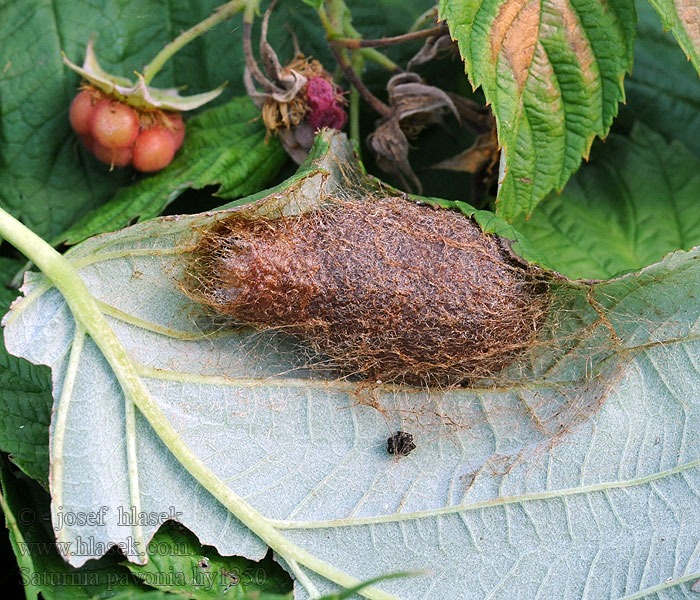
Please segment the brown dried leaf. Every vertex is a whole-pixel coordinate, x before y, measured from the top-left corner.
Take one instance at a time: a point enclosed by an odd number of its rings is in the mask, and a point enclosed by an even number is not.
[[[458,110],[449,95],[440,88],[424,84],[422,79],[416,73],[406,72],[392,76],[387,85],[390,105],[393,109],[399,121],[418,115],[428,123],[433,123],[439,120],[449,109],[459,121],[459,115]]]
[[[368,137],[367,142],[376,155],[376,160],[379,167],[386,172],[393,173],[399,177],[405,189],[423,190],[420,182],[410,166],[408,159],[409,146],[406,136],[402,130],[396,117],[392,117],[381,123],[372,134]],[[413,186],[407,182],[406,177],[410,180]]]
[[[491,132],[482,134],[478,136],[471,147],[464,151],[452,157],[431,166],[430,169],[439,169],[473,173],[479,173],[482,169],[491,167],[497,162],[499,155],[498,142],[495,129]]]
[[[433,60],[441,51],[445,50],[458,52],[457,46],[453,41],[449,33],[444,34],[427,38],[421,50],[408,62],[407,67],[409,71],[413,69],[417,66]]]
[[[380,121],[374,133],[368,137],[368,144],[377,156],[377,164],[384,170],[395,174],[400,178],[405,189],[421,190],[421,184],[410,166],[408,159],[409,146],[407,137],[414,138],[428,125],[439,123],[447,112],[452,112],[459,121],[459,113],[451,98],[441,89],[427,84],[415,73],[405,72],[392,77],[388,83],[387,87],[392,114],[389,118]],[[409,185],[405,177],[409,179],[413,186]]]

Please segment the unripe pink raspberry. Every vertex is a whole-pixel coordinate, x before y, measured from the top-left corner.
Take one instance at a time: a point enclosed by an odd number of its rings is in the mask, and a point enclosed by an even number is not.
[[[306,90],[306,95],[309,111],[306,116],[306,121],[315,129],[326,127],[341,130],[347,120],[347,114],[343,108],[343,97],[337,93],[335,86],[325,78],[321,77],[313,77],[309,79]]]

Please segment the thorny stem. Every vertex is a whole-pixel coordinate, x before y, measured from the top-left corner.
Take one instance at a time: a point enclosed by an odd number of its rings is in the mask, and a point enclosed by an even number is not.
[[[217,7],[209,17],[186,31],[182,32],[179,36],[165,46],[143,70],[144,83],[149,84],[168,59],[189,42],[207,31],[219,23],[226,20],[247,6],[245,0],[233,0],[223,5]]]
[[[387,118],[391,116],[392,112],[391,108],[373,95],[356,74],[343,51],[340,51],[330,43],[330,48],[338,64],[347,78],[362,97],[371,107],[383,117]]]
[[[371,40],[341,37],[333,37],[329,39],[334,43],[341,45],[351,50],[355,50],[363,48],[380,47],[386,47],[438,35],[447,32],[446,26],[440,25],[434,27],[387,38],[372,39]]]
[[[63,296],[76,322],[82,326],[101,352],[115,376],[127,400],[133,402],[171,453],[192,476],[238,520],[284,559],[295,561],[331,581],[345,588],[361,585],[358,580],[321,559],[291,541],[266,517],[228,487],[187,444],[151,396],[128,354],[115,334],[88,288],[71,263],[46,242],[0,207],[0,236],[32,260]],[[366,587],[357,593],[372,600],[399,600],[394,596],[374,587]]]

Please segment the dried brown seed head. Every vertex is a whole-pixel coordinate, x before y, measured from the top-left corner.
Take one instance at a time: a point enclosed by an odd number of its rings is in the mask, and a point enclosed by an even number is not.
[[[378,164],[383,170],[394,173],[400,178],[405,189],[409,190],[414,189],[420,192],[421,186],[408,161],[409,144],[407,138],[414,138],[428,125],[440,122],[446,113],[451,112],[459,119],[459,114],[451,98],[442,90],[433,86],[426,85],[416,73],[406,72],[393,76],[387,84],[387,88],[392,114],[387,118],[378,122],[376,130],[368,137],[368,144],[376,154]]]
[[[244,24],[243,44],[246,61],[244,83],[249,96],[261,110],[267,133],[266,142],[270,135],[278,135],[287,153],[299,164],[305,160],[311,147],[316,130],[325,127],[341,129],[347,118],[344,108],[345,100],[340,90],[318,60],[306,57],[297,49],[294,57],[290,63],[283,67],[272,47],[267,41],[267,28],[274,2],[266,12],[262,25],[260,51],[264,72],[259,68],[252,51],[251,40],[251,24]],[[319,105],[318,96],[313,90],[319,82],[330,93],[330,102],[326,99]]]
[[[435,59],[440,53],[445,52],[455,56],[459,57],[459,53],[456,42],[453,41],[449,33],[449,32],[433,36],[428,38],[421,49],[407,64],[407,69],[411,70],[420,65]]]

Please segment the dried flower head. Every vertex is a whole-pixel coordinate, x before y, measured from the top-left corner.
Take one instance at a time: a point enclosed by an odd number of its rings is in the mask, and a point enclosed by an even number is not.
[[[411,70],[420,65],[439,57],[440,54],[443,53],[454,56],[459,56],[459,52],[456,44],[447,30],[445,32],[427,38],[422,48],[407,64],[407,69]]]
[[[341,130],[347,120],[347,114],[344,109],[345,100],[340,89],[319,61],[305,56],[299,50],[295,39],[296,53],[290,64],[282,66],[276,54],[266,39],[270,8],[263,18],[260,47],[260,53],[265,74],[261,71],[252,53],[250,38],[251,29],[250,24],[244,25],[244,47],[246,62],[244,81],[248,94],[260,109],[268,134],[278,135],[286,151],[297,163],[301,163],[307,156],[317,130],[326,127]]]
[[[451,112],[459,119],[458,111],[449,95],[439,88],[425,84],[418,74],[405,72],[392,77],[387,84],[391,114],[378,122],[377,128],[368,138],[368,144],[376,154],[378,165],[385,171],[395,173],[401,180],[405,189],[415,189],[420,192],[421,186],[408,161],[409,138],[413,139],[428,125],[440,122],[446,113]],[[411,186],[406,178],[413,184]]]

